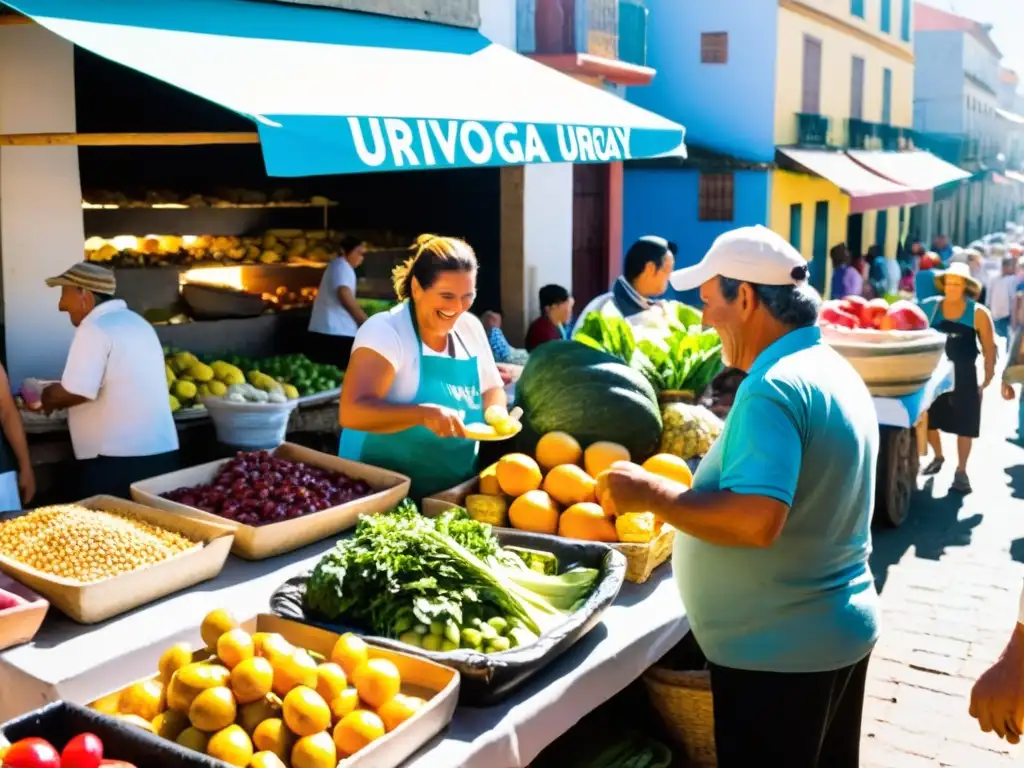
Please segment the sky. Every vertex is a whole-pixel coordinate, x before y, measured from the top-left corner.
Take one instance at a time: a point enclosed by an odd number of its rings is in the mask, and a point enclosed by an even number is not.
[[[925,0],[926,4],[986,23],[993,24],[992,37],[1004,56],[1003,64],[1013,69],[1024,77],[1024,0]]]

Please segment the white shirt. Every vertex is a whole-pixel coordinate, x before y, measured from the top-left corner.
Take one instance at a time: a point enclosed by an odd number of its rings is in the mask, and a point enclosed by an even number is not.
[[[1001,275],[992,280],[988,288],[987,300],[990,312],[994,320],[1000,320],[1012,315],[1015,304],[1017,289],[1021,279],[1015,275]]]
[[[358,323],[340,301],[338,294],[339,288],[348,287],[355,298],[357,281],[355,270],[343,256],[339,256],[329,263],[324,271],[312,309],[308,331],[330,335],[354,337],[358,329]]]
[[[417,342],[424,356],[446,357],[448,352],[438,352],[418,342],[409,313],[409,304],[404,302],[388,311],[374,314],[358,329],[353,345],[353,352],[361,348],[371,349],[386,359],[395,370],[395,377],[385,400],[392,403],[410,403],[418,391],[420,380],[420,355],[416,354]],[[453,332],[459,337],[453,341],[456,359],[468,359],[472,356],[477,357],[481,394],[495,387],[504,388],[483,326],[475,315],[465,311],[456,321]]]
[[[68,409],[68,424],[75,456],[80,460],[101,456],[114,457],[150,456],[177,450],[179,446],[177,432],[170,408],[161,344],[153,327],[139,315],[129,310],[123,300],[110,300],[92,309],[75,331],[61,382],[67,392],[87,398],[86,402]]]

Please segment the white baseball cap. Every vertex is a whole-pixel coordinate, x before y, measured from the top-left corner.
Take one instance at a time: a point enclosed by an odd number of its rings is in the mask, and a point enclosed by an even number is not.
[[[700,262],[694,266],[675,271],[670,278],[671,286],[677,290],[693,290],[714,277],[724,277],[745,282],[766,285],[801,285],[807,280],[808,268],[806,260],[790,243],[777,233],[761,225],[734,229],[718,237]]]

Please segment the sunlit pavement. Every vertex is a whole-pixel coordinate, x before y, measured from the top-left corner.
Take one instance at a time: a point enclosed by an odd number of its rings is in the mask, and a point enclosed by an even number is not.
[[[872,564],[882,595],[882,635],[872,662],[865,716],[862,765],[871,768],[914,768],[918,766],[955,766],[959,768],[1003,768],[1024,759],[1024,748],[1010,747],[992,734],[983,734],[968,714],[968,698],[973,682],[1001,653],[1017,615],[1017,604],[1024,575],[1024,446],[1016,442],[1017,404],[1001,400],[997,381],[986,391],[981,432],[967,469],[975,492],[965,497],[949,491],[955,465],[955,439],[945,438],[946,467],[933,479],[922,478],[909,521],[899,531],[876,529]]]

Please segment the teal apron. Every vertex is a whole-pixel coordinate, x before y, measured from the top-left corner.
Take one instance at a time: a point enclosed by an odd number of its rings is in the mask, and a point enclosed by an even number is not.
[[[442,438],[423,426],[416,426],[405,430],[388,434],[369,433],[346,429],[342,431],[338,456],[399,472],[410,477],[412,481],[409,497],[418,500],[459,484],[475,474],[478,448],[477,441],[461,438]],[[420,379],[416,394],[408,405],[429,404],[447,407],[459,412],[464,424],[483,422],[483,409],[477,358],[470,353],[456,333],[449,334],[447,356],[424,355],[412,303],[407,301],[406,311],[413,327],[420,364]],[[466,351],[468,359],[456,359],[456,342]]]

